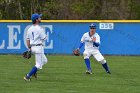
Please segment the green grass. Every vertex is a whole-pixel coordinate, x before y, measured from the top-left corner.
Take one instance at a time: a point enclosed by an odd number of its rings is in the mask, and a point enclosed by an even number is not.
[[[32,79],[32,81],[30,82],[24,82],[23,78],[27,72],[31,69],[31,67],[34,63],[34,57],[29,60],[27,60],[23,59],[20,55],[0,55],[0,93],[140,93],[140,57],[138,56],[104,56],[107,60],[112,73],[111,75],[105,73],[105,71],[99,63],[97,62],[92,58],[91,59],[91,64],[93,71],[94,74],[90,75],[85,75],[85,69],[86,67],[83,60],[82,56],[78,57],[72,56],[47,56],[48,60],[49,60],[47,64],[43,67],[43,69],[38,72],[38,80]],[[32,64],[29,64],[28,61],[31,61]]]

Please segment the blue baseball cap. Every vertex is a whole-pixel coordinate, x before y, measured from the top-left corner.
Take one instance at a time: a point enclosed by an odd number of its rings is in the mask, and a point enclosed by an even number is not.
[[[36,14],[32,14],[31,19],[33,21],[37,19],[42,17],[42,14],[34,13]]]
[[[96,29],[96,24],[94,23],[92,23],[88,26],[91,28]]]

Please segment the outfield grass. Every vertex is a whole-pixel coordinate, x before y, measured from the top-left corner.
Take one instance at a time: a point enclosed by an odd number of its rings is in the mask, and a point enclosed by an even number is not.
[[[30,82],[25,82],[23,79],[24,75],[31,69],[31,65],[35,64],[34,63],[34,57],[29,60],[27,60],[23,59],[20,55],[0,55],[0,93],[140,93],[140,57],[138,56],[104,56],[107,60],[111,70],[112,74],[110,75],[105,73],[104,69],[102,68],[101,64],[97,63],[93,58],[91,63],[93,71],[94,74],[90,75],[85,75],[85,65],[82,56],[78,57],[72,56],[48,56],[48,58],[49,62],[43,67],[43,69],[38,72],[38,80],[32,79],[32,81]],[[32,64],[29,64],[28,61],[32,61]]]

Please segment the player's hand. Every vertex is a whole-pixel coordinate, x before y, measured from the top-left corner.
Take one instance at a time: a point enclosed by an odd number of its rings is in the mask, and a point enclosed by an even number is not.
[[[96,41],[96,37],[93,37],[92,40],[94,43]]]

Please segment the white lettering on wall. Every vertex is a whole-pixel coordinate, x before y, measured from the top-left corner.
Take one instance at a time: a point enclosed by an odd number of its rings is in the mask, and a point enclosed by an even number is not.
[[[20,25],[10,25],[6,26],[9,28],[9,44],[7,48],[8,49],[20,49],[21,41],[22,40],[18,40],[17,36],[18,36],[19,33],[20,35]],[[14,30],[17,29],[17,31]],[[17,43],[17,45],[14,44]]]
[[[8,39],[2,40],[0,43],[0,49],[21,49],[21,46],[22,48],[25,44],[25,46],[27,49],[26,38],[27,31],[31,25],[27,25],[25,29],[22,30],[23,32],[24,30],[23,34],[21,34],[21,26],[19,25],[7,25],[8,31],[7,35],[8,33]],[[53,34],[53,26],[51,25],[41,25],[44,29],[45,32],[47,36],[47,39],[44,43],[44,49],[53,49],[53,41],[50,37],[51,34]],[[24,35],[23,36],[23,40],[21,40],[20,35]],[[21,45],[21,41],[25,42],[23,43],[24,45]]]
[[[53,29],[52,25],[41,25],[44,29],[46,31],[45,28],[47,28],[51,31],[50,32],[46,32],[47,35],[47,39],[46,42],[50,44],[46,45],[44,42],[45,47],[44,45],[44,49],[53,49],[53,40],[50,40],[50,34],[54,33],[53,32],[53,30],[51,29]]]
[[[28,47],[27,46],[26,39],[27,31],[30,27],[32,25],[28,25],[25,29],[24,32],[23,36],[24,34],[23,38],[24,44],[27,49]]]
[[[3,39],[1,46],[0,44],[0,49],[4,49],[5,45],[5,41]]]

